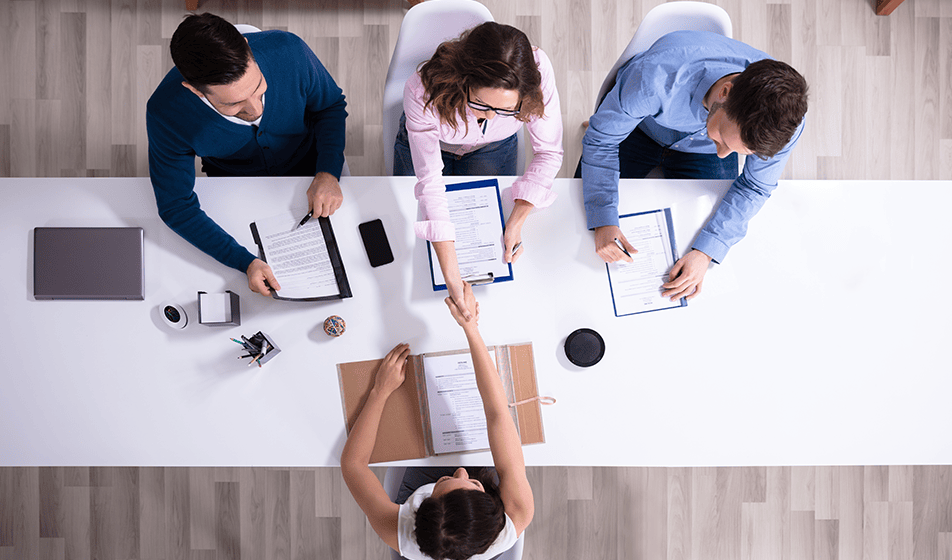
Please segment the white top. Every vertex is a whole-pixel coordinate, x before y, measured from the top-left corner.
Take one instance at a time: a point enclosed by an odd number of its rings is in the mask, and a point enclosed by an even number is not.
[[[430,483],[420,487],[407,499],[405,503],[400,505],[398,521],[398,542],[400,554],[409,560],[433,560],[420,551],[414,535],[416,513],[421,503],[432,494],[436,483]],[[507,514],[505,516],[506,522],[503,529],[486,552],[470,557],[470,560],[487,560],[510,549],[516,542],[518,538],[514,524]]]
[[[265,93],[262,96],[262,115],[257,118],[256,120],[251,122],[243,120],[237,117],[225,115],[219,112],[210,102],[206,97],[202,96],[200,98],[203,102],[223,118],[233,123],[248,126],[260,126],[260,123],[263,116],[263,110],[265,103]]]

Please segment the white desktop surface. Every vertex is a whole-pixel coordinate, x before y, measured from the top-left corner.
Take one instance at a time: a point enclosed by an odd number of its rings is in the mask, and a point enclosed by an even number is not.
[[[952,266],[943,253],[948,242],[952,182],[896,181],[872,182],[787,181],[782,184],[751,224],[748,236],[706,275],[703,294],[683,308],[615,318],[604,264],[594,255],[592,234],[585,229],[580,180],[557,180],[555,205],[532,215],[523,230],[525,254],[514,266],[515,281],[475,289],[482,310],[480,328],[488,345],[532,341],[540,391],[559,403],[542,408],[547,443],[523,447],[529,465],[772,465],[952,463],[952,371],[945,350],[952,332],[952,304],[946,289]],[[281,302],[250,293],[245,275],[215,262],[170,231],[158,217],[149,179],[0,179],[0,259],[6,271],[0,294],[0,465],[337,465],[345,435],[335,363],[380,358],[397,342],[409,342],[414,353],[465,348],[465,338],[430,283],[425,244],[411,234],[417,211],[412,178],[346,178],[342,182],[345,203],[332,220],[354,297],[336,302]],[[38,226],[142,226],[145,231],[145,301],[35,301],[32,296],[32,229]],[[199,179],[197,189],[204,211],[254,253],[248,222],[305,206],[306,179]],[[621,213],[672,206],[677,242],[683,255],[729,182],[643,180],[622,182]],[[241,295],[241,327],[210,327],[197,324],[196,293],[228,290]],[[604,337],[608,349],[602,362],[587,370],[570,365],[561,349],[566,336],[579,327],[593,328]],[[382,217],[396,261],[375,270],[369,266],[356,225]],[[247,367],[231,337],[266,331],[283,351],[263,368]],[[190,326],[175,332],[161,323],[159,305],[170,300],[185,306]],[[418,463],[471,465],[491,463],[489,452],[434,458]],[[324,335],[321,322],[333,313],[347,320],[347,332],[337,340]],[[512,178],[500,178],[506,215],[512,206],[506,195]]]

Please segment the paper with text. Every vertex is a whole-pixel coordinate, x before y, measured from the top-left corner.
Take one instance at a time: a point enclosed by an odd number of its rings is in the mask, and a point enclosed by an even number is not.
[[[277,294],[280,298],[301,299],[338,295],[340,291],[319,220],[314,217],[304,225],[296,228],[301,219],[289,212],[255,222],[265,257],[281,287]]]
[[[496,184],[483,187],[446,191],[450,218],[455,227],[456,235],[455,246],[461,279],[468,280],[485,277],[490,271],[497,278],[509,276],[510,272],[509,265],[503,261],[503,228],[500,205]],[[430,243],[430,253],[435,285],[445,285],[445,280],[432,243]]]
[[[477,388],[475,372],[471,355],[467,353],[435,356],[424,356],[423,363],[430,420],[430,426],[434,450],[437,454],[489,449],[487,425],[481,397]],[[490,356],[495,368],[495,355],[490,351]]]
[[[620,229],[629,242],[638,252],[631,255],[633,263],[617,262],[607,264],[611,291],[614,301],[616,316],[619,316],[683,306],[682,300],[671,301],[667,298],[661,296],[663,283],[668,281],[668,273],[675,261],[672,246],[671,229],[668,220],[669,213],[664,210],[622,216],[619,221]]]

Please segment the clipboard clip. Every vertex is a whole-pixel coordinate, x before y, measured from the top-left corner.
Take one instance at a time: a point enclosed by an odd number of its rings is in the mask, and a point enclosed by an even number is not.
[[[474,285],[490,284],[494,282],[494,274],[491,272],[489,272],[484,275],[474,275],[461,279],[467,282],[471,285],[476,286]]]

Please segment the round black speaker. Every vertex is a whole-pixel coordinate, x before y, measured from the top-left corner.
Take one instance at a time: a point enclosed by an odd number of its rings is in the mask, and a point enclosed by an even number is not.
[[[581,328],[571,333],[566,339],[564,347],[566,355],[570,362],[581,367],[589,367],[598,363],[604,355],[605,349],[605,344],[603,339],[596,331],[586,328]]]

